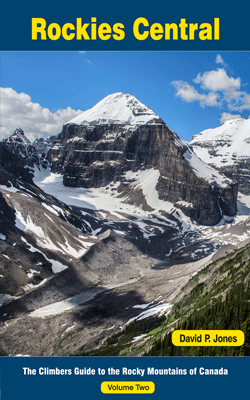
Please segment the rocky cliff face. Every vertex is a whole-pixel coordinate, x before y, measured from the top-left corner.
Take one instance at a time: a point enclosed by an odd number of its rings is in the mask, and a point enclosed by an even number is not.
[[[130,95],[119,93],[108,96],[91,109],[86,111],[65,125],[48,154],[52,172],[62,173],[64,185],[74,187],[96,187],[105,186],[113,182],[121,196],[129,194],[126,201],[132,201],[145,207],[151,207],[142,199],[143,194],[138,190],[132,194],[137,178],[136,172],[148,170],[155,171],[153,181],[149,181],[148,186],[153,185],[157,191],[159,200],[167,201],[182,209],[185,214],[202,224],[211,225],[218,223],[223,213],[230,216],[236,214],[237,185],[201,161],[192,151],[188,144],[182,141],[156,114]]]
[[[26,137],[22,129],[18,128],[11,136],[6,139],[3,139],[0,143],[0,165],[14,175],[23,179],[27,182],[32,183],[34,165],[39,165],[39,158],[36,149]]]
[[[42,166],[45,170],[48,166],[48,162],[46,158],[46,154],[53,143],[55,137],[41,138],[35,140],[33,145],[25,135],[24,131],[20,128],[17,128],[11,136],[0,141],[0,166],[4,168],[11,173],[29,183],[33,183],[34,171],[35,165],[39,170]]]
[[[44,158],[45,156],[48,152],[53,143],[56,138],[56,136],[52,136],[45,138],[41,137],[36,139],[35,140],[32,145],[34,146],[37,152],[41,158]]]
[[[229,178],[237,182],[239,191],[246,195],[250,195],[250,157],[249,160],[243,160],[241,161],[239,160],[235,163],[233,165],[223,166],[220,167],[219,171]]]
[[[250,119],[236,118],[238,119],[226,121],[222,126],[212,129],[208,129],[194,136],[190,143],[193,149],[198,156],[207,163],[215,167],[222,173],[231,179],[237,181],[240,192],[247,195],[250,195]]]

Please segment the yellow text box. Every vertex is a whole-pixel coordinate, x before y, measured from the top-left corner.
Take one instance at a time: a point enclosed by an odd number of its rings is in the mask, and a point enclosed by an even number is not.
[[[172,343],[176,346],[240,346],[244,344],[244,333],[240,330],[177,330],[172,333]]]
[[[139,394],[150,394],[154,393],[155,389],[155,385],[153,382],[141,381],[110,381],[106,381],[101,383],[101,392],[105,394],[122,394],[126,393]]]

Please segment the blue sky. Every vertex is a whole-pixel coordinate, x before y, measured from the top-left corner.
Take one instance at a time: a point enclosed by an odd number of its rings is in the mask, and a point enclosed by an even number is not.
[[[38,136],[43,136],[59,133],[62,125],[82,110],[88,109],[108,94],[120,91],[134,95],[143,103],[154,110],[181,138],[190,141],[193,135],[205,129],[219,126],[223,120],[236,115],[248,118],[250,113],[250,84],[249,80],[250,62],[250,52],[86,52],[1,52],[1,97],[1,137],[7,136],[20,126],[31,140]]]

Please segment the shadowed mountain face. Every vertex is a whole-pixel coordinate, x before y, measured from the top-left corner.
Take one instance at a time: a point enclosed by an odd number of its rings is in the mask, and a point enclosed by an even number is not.
[[[27,182],[32,183],[33,174],[35,165],[39,165],[39,158],[35,148],[26,137],[23,132],[21,128],[15,130],[14,134],[7,139],[3,139],[0,143],[0,165],[14,175],[23,179]]]
[[[25,135],[24,131],[20,128],[17,128],[11,136],[0,141],[0,166],[2,167],[11,173],[27,182],[32,184],[34,175],[35,169],[40,167],[47,168],[49,163],[45,158],[49,148],[53,143],[54,137],[36,139],[33,144],[29,140]]]
[[[132,96],[118,93],[106,97],[94,107],[66,124],[49,151],[48,156],[52,172],[62,173],[65,186],[90,188],[105,186],[113,182],[119,183],[117,189],[121,196],[126,194],[131,183],[136,181],[136,176],[132,174],[139,171],[152,170],[156,171],[153,180],[147,183],[154,186],[158,193],[159,199],[173,203],[187,215],[199,223],[206,225],[217,224],[223,215],[234,216],[237,210],[236,204],[237,198],[237,185],[230,180],[202,162],[192,151],[188,144],[183,141],[154,113],[144,105],[138,106],[138,100]],[[141,192],[136,195],[130,191],[128,201],[138,203],[143,202],[140,198]],[[151,206],[144,201],[143,208]]]

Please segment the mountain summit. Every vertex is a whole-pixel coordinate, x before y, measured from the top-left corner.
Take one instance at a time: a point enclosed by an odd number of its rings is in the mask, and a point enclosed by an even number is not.
[[[245,194],[250,194],[250,183],[249,179],[250,169],[250,119],[237,118],[233,120],[229,120],[217,128],[205,130],[193,137],[190,143],[197,156],[207,163],[215,167],[228,177],[237,181],[241,192]]]
[[[126,94],[119,92],[107,96],[91,108],[83,112],[83,113],[69,121],[68,124],[84,125],[117,124],[123,124],[134,125],[145,124],[155,119],[159,120],[159,118],[153,111],[143,104],[133,96],[129,94]]]
[[[65,125],[55,141],[48,154],[52,172],[63,174],[63,182],[65,186],[90,188],[114,184],[120,196],[124,196],[124,201],[134,204],[148,210],[153,210],[160,203],[168,202],[173,204],[199,223],[212,225],[218,222],[223,215],[233,216],[237,210],[237,185],[213,168],[209,166],[197,157],[187,143],[182,140],[151,110],[130,94],[116,93],[106,97],[93,107],[70,121]],[[152,192],[149,197],[149,187]]]
[[[197,155],[201,158],[203,158],[205,162],[214,164],[218,167],[225,165],[232,165],[243,159],[250,160],[250,119],[237,118],[237,119],[227,121],[217,128],[205,130],[193,137],[190,144],[195,147]]]
[[[17,128],[12,135],[7,138],[2,140],[2,142],[10,146],[11,147],[23,147],[24,151],[27,152],[28,146],[32,144],[31,143],[27,137],[26,137],[24,132],[21,128]]]
[[[23,179],[27,182],[31,183],[34,175],[34,165],[39,166],[40,161],[35,147],[31,143],[25,135],[24,131],[20,128],[17,128],[12,135],[7,138],[0,141],[0,167],[3,167],[13,174]]]

